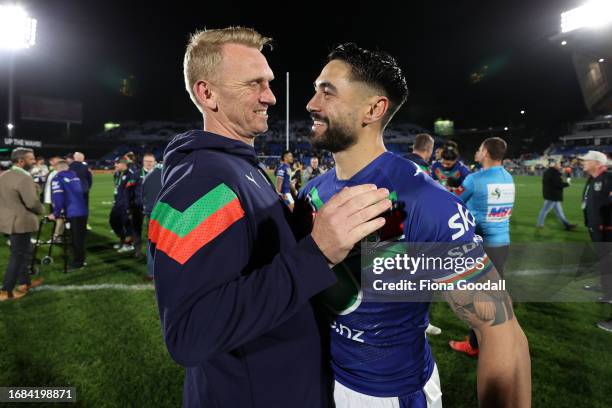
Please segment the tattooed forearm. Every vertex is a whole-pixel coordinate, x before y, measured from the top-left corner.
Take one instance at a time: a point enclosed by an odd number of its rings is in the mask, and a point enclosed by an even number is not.
[[[503,323],[514,318],[512,306],[512,302],[508,294],[504,291],[468,291],[459,289],[445,292],[445,298],[455,313],[459,317],[473,328],[478,328],[484,325],[495,326]]]

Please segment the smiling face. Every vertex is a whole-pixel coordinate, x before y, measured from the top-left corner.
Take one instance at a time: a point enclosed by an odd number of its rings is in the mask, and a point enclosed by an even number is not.
[[[357,143],[357,134],[362,124],[361,112],[368,106],[366,102],[371,95],[367,86],[351,79],[351,67],[346,63],[339,60],[332,60],[324,68],[315,82],[315,94],[307,105],[307,109],[310,113],[313,120],[310,135],[311,142],[314,148],[323,149],[336,153],[347,149]]]
[[[207,105],[214,112],[222,126],[227,129],[233,134],[241,137],[252,138],[268,130],[268,108],[277,102],[269,84],[274,78],[273,73],[262,53],[257,49],[243,45],[230,43],[223,46],[222,53],[223,57],[215,79],[210,82],[213,94],[212,105]]]

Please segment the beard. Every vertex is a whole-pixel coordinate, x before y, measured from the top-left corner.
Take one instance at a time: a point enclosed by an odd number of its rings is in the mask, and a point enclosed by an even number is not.
[[[311,144],[314,149],[326,150],[332,153],[337,153],[345,150],[356,144],[357,138],[354,131],[348,126],[344,124],[332,124],[327,120],[322,118],[317,115],[312,115],[313,119],[324,121],[326,122],[326,130],[321,134],[315,137],[315,133],[311,131],[309,136]]]
[[[33,166],[29,164],[25,163],[23,167],[23,171],[24,170],[29,172],[32,168]]]

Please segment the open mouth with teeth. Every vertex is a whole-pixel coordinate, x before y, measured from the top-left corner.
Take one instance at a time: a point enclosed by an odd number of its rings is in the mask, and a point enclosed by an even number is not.
[[[267,110],[257,110],[255,111],[254,111],[257,116],[268,117]]]
[[[312,117],[313,123],[312,127],[311,128],[312,131],[315,132],[325,128],[328,124],[327,121],[323,120],[322,120],[319,118]]]

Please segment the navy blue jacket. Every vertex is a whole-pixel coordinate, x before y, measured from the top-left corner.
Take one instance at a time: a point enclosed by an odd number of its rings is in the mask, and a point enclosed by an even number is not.
[[[93,183],[92,175],[86,163],[74,161],[69,165],[69,170],[73,171],[81,181],[82,188],[84,193],[89,192]]]
[[[161,189],[162,184],[161,183],[162,168],[161,165],[157,165],[147,174],[145,176],[142,181],[142,196],[143,212],[146,216],[150,216],[155,203],[155,201]]]
[[[114,206],[126,210],[138,209],[142,207],[141,185],[141,178],[137,171],[130,167],[128,169],[122,172],[115,172],[114,177],[115,188],[114,193]]]
[[[325,390],[326,366],[322,353],[320,333],[309,298],[333,284],[336,280],[320,250],[309,235],[298,242],[288,220],[291,215],[265,174],[259,170],[254,148],[239,141],[202,131],[192,131],[175,137],[166,149],[162,179],[163,186],[151,216],[149,235],[154,263],[156,293],[166,346],[172,358],[186,368],[183,403],[185,407],[215,407],[270,408],[274,407],[311,408],[327,406]]]
[[[81,181],[73,171],[67,170],[56,174],[51,183],[51,195],[53,207],[53,212],[56,217],[64,216],[68,218],[80,217],[88,215],[88,210],[85,201],[82,188]]]

